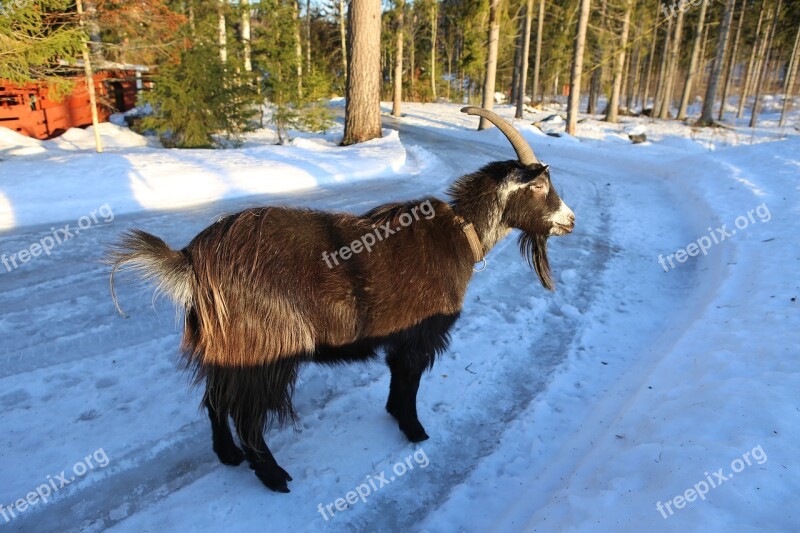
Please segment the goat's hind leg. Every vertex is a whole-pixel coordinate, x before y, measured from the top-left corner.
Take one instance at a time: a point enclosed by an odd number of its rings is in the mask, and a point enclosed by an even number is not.
[[[212,430],[213,448],[221,463],[231,466],[238,466],[244,461],[245,455],[242,451],[236,444],[234,440],[229,426],[227,413],[220,413],[215,407],[207,391],[205,395],[204,402],[206,408],[211,422]]]
[[[217,368],[218,376],[216,382],[224,391],[237,433],[251,468],[262,483],[272,491],[289,493],[288,483],[293,478],[277,463],[264,438],[264,432],[271,419],[282,422],[293,420],[295,416],[291,401],[298,366],[302,357],[285,358],[255,366]]]

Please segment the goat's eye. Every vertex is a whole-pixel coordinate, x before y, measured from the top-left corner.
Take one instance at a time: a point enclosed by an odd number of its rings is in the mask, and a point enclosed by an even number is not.
[[[531,189],[538,192],[543,191],[544,191],[545,187],[544,184],[539,183],[532,185]]]

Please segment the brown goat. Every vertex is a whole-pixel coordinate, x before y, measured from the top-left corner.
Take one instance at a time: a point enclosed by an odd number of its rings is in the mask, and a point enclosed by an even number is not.
[[[383,348],[392,375],[386,408],[412,443],[429,438],[417,417],[416,401],[421,375],[449,345],[449,331],[459,315],[474,265],[514,228],[521,229],[520,248],[546,288],[553,289],[545,245],[549,236],[569,234],[574,226],[574,216],[551,185],[548,167],[540,163],[519,133],[495,114],[479,108],[465,108],[466,113],[482,115],[496,124],[510,140],[520,160],[492,163],[475,173],[461,177],[449,188],[450,204],[431,197],[416,201],[383,205],[360,216],[280,207],[252,208],[221,219],[198,234],[185,249],[175,251],[157,237],[138,230],[128,233],[110,255],[112,296],[114,271],[129,266],[172,298],[186,314],[182,348],[188,366],[206,386],[204,400],[212,425],[214,449],[223,464],[239,465],[246,457],[261,481],[272,490],[287,492],[291,477],[277,463],[262,436],[271,415],[281,422],[295,418],[291,398],[299,364],[306,362],[334,364],[373,358]],[[244,454],[234,441],[227,421],[233,420]]]

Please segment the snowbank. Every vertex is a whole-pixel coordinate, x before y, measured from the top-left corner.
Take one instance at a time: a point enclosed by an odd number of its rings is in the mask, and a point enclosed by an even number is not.
[[[268,144],[272,136],[257,133],[249,136],[243,148],[226,150],[169,150],[152,146],[151,141],[125,128],[109,123],[102,123],[100,129],[106,152],[95,154],[93,129],[71,129],[59,138],[49,141],[37,141],[0,127],[0,150],[14,156],[33,155],[37,157],[14,157],[1,163],[0,190],[0,230],[42,223],[76,219],[107,203],[117,215],[148,209],[171,209],[201,204],[228,198],[301,190],[330,183],[395,175],[406,164],[406,152],[396,131],[385,131],[383,138],[347,147],[339,147],[334,141],[337,131],[321,136],[298,137],[285,147]]]

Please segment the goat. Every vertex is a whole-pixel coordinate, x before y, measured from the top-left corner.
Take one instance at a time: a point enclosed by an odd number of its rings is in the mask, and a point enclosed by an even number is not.
[[[281,207],[253,208],[222,218],[201,232],[181,251],[172,250],[162,239],[139,230],[128,232],[110,252],[112,299],[122,315],[114,289],[114,273],[128,266],[146,280],[153,282],[184,311],[184,330],[181,347],[187,368],[194,373],[197,385],[206,382],[203,402],[211,422],[213,448],[222,464],[236,466],[246,459],[266,488],[286,493],[291,476],[278,465],[263,436],[270,422],[296,421],[292,398],[299,365],[307,361],[332,365],[374,358],[383,349],[391,377],[386,409],[410,442],[421,442],[429,438],[418,418],[416,398],[422,374],[449,345],[449,332],[459,316],[475,264],[515,228],[521,230],[519,248],[546,289],[554,290],[547,254],[547,238],[572,232],[575,218],[552,185],[548,166],[540,162],[519,132],[491,111],[468,106],[461,111],[489,119],[507,136],[519,159],[490,163],[477,172],[460,177],[448,190],[450,203],[431,197],[411,202],[385,204],[360,215]],[[331,263],[328,252],[340,250],[342,262]],[[232,420],[241,446],[236,445],[228,421]],[[366,251],[367,235],[374,235]],[[418,220],[406,225],[413,213]],[[417,216],[422,205],[425,218]]]

